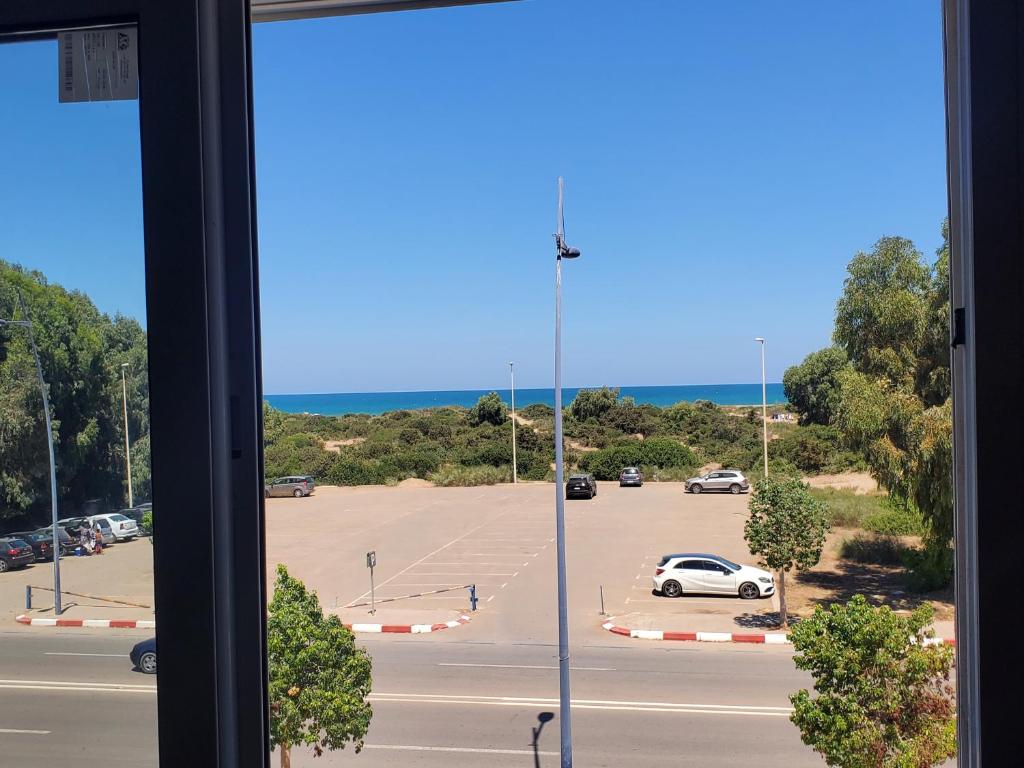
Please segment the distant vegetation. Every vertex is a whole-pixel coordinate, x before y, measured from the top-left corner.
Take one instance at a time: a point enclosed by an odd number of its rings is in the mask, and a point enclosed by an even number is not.
[[[482,397],[474,408],[446,407],[414,411],[395,411],[375,416],[355,414],[334,417],[284,413],[265,405],[265,460],[267,476],[312,473],[320,483],[343,485],[386,484],[409,478],[428,479],[440,485],[476,485],[510,481],[512,472],[511,419],[507,408],[495,392]],[[637,404],[614,389],[582,390],[564,411],[568,467],[593,473],[599,480],[615,480],[624,466],[640,466],[650,480],[682,480],[707,464],[722,464],[757,475],[761,460],[762,442],[759,409],[722,408],[709,402],[681,403],[665,408]],[[774,471],[814,474],[864,468],[861,458],[839,446],[837,430],[828,426],[781,423],[771,425],[771,464]],[[541,403],[518,410],[516,436],[519,479],[550,480],[553,474],[553,409]]]

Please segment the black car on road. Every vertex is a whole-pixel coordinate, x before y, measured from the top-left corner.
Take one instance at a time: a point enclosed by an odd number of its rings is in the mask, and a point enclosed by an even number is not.
[[[156,674],[157,670],[156,641],[155,637],[137,643],[132,649],[130,653],[130,659],[135,667],[145,674]]]
[[[592,474],[572,474],[568,479],[566,486],[566,499],[577,498],[582,498],[591,499],[597,495],[597,483]]]
[[[24,567],[34,562],[35,554],[32,548],[25,540],[17,538],[5,537],[0,539],[0,572]]]

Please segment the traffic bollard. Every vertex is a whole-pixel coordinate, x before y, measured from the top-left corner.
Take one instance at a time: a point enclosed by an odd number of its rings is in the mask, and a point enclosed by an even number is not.
[[[477,585],[473,584],[468,587],[469,591],[470,601],[472,611],[477,611],[477,603],[478,601],[476,593],[476,586]]]
[[[31,610],[32,606],[32,589],[31,585],[26,585],[25,606],[26,610]]]

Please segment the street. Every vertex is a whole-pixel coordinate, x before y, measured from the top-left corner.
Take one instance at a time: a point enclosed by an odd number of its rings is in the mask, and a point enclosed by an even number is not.
[[[788,717],[786,693],[807,683],[793,668],[790,649],[780,647],[619,641],[608,634],[609,643],[588,642],[576,647],[572,658],[575,756],[581,766],[647,766],[665,761],[731,768],[740,760],[757,760],[758,766],[816,766],[822,764],[801,742]],[[445,637],[359,636],[374,658],[374,717],[363,753],[337,752],[318,759],[301,749],[292,756],[294,765],[427,766],[558,766],[557,665],[555,647],[546,643],[465,642],[452,631]],[[126,653],[143,633],[68,630],[56,632],[7,632],[0,635],[0,729],[4,744],[0,765],[46,764],[52,766],[155,766],[155,679],[132,671]],[[535,754],[532,733],[541,712],[557,713],[541,730]]]

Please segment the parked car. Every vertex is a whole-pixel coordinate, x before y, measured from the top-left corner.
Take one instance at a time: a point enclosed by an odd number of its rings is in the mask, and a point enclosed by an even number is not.
[[[130,653],[130,659],[135,667],[144,673],[149,674],[156,674],[157,669],[156,640],[155,637],[137,643],[132,649]]]
[[[749,482],[739,470],[730,469],[713,471],[701,476],[688,479],[685,483],[685,491],[697,494],[707,491],[738,493],[749,491]]]
[[[65,555],[73,552],[78,543],[78,534],[76,529],[74,536],[70,535],[67,530],[59,525],[58,528],[58,537],[61,548],[61,554]],[[42,535],[52,542],[52,526],[38,529],[32,533]]]
[[[33,531],[31,532],[26,531],[24,532],[13,532],[5,535],[11,538],[17,538],[23,540],[32,548],[36,561],[44,561],[52,559],[52,534],[48,536],[42,533]]]
[[[288,476],[274,479],[265,486],[264,497],[272,497],[293,496],[297,498],[311,495],[314,489],[314,479],[310,476]]]
[[[639,469],[634,467],[626,467],[620,474],[619,483],[620,481],[620,487],[625,486],[632,486],[641,487],[643,484],[643,476]]]
[[[138,531],[137,535],[141,537],[149,535],[143,527],[143,518],[146,513],[152,511],[152,504],[119,510],[119,513],[135,521]]]
[[[597,483],[592,474],[572,474],[568,479],[566,486],[566,499],[577,498],[584,498],[591,499],[597,495]]]
[[[19,538],[5,537],[0,539],[0,572],[24,567],[35,561],[35,555],[33,549],[27,542]]]
[[[76,516],[78,517],[65,518],[57,521],[58,525],[62,527],[70,536],[76,540],[78,540],[79,530],[83,522],[87,521],[88,518],[83,516]]]
[[[653,580],[654,590],[666,597],[678,597],[690,593],[736,595],[745,600],[771,596],[775,591],[774,578],[770,572],[752,566],[737,564],[717,555],[696,553],[665,554],[656,568]]]
[[[121,513],[108,513],[90,517],[89,521],[94,524],[104,519],[109,525],[116,541],[128,541],[135,538],[139,535],[139,529],[136,521]]]

